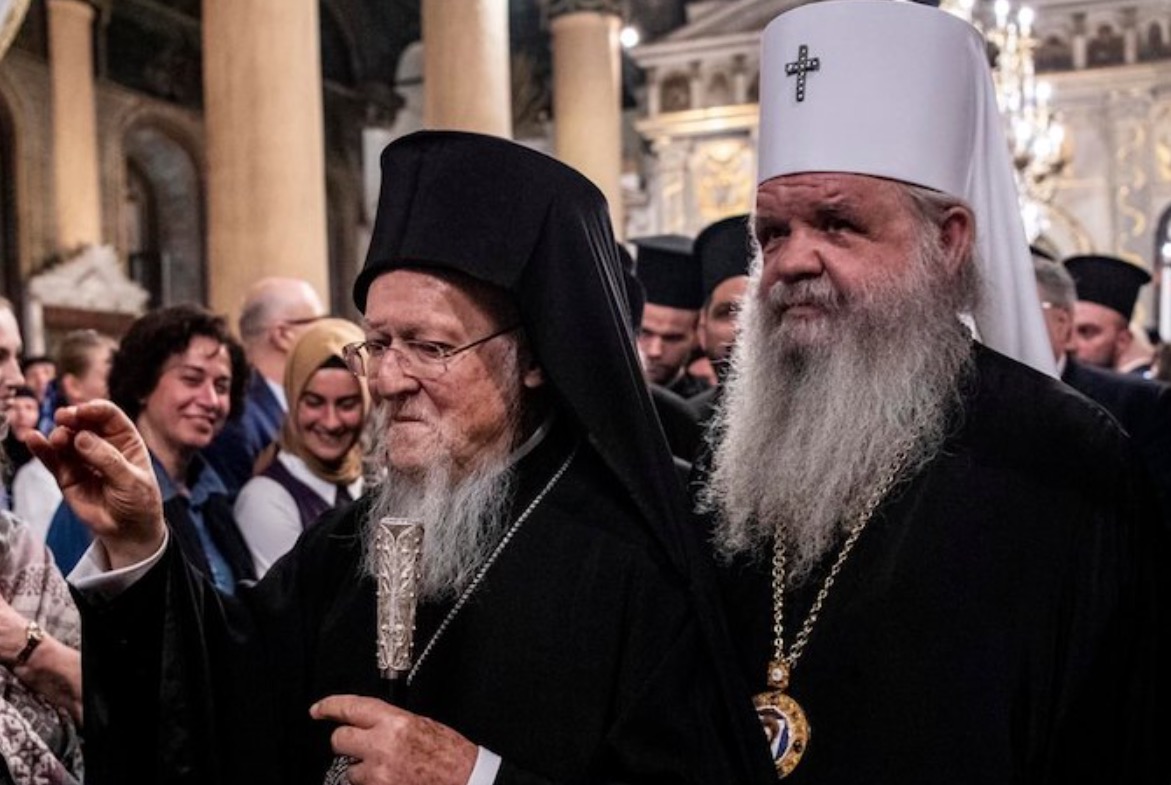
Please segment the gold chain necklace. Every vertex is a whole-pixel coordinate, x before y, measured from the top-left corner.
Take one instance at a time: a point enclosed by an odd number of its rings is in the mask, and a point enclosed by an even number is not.
[[[897,452],[889,469],[868,499],[848,534],[787,654],[784,650],[783,629],[785,550],[783,539],[779,533],[775,536],[772,567],[774,651],[766,673],[769,690],[754,696],[754,705],[768,742],[778,776],[783,779],[798,765],[807,747],[811,731],[803,709],[787,692],[790,675],[806,645],[826,599],[847,558],[878,506],[894,484],[910,453],[913,440]]]

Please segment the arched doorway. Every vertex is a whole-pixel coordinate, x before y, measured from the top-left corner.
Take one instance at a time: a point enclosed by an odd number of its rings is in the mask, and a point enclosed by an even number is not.
[[[131,277],[151,293],[151,307],[188,302],[206,303],[206,266],[203,233],[203,196],[197,165],[188,150],[158,126],[141,124],[130,128],[124,140],[126,171],[122,210],[123,242],[128,254]]]

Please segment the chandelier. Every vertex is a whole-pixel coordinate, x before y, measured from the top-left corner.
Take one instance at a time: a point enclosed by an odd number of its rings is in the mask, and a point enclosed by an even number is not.
[[[1021,7],[1014,13],[1009,0],[995,0],[990,16],[986,6],[977,9],[977,0],[943,0],[943,8],[973,24],[988,43],[990,61],[999,107],[1005,121],[1005,129],[1016,174],[1022,214],[1030,242],[1047,228],[1046,207],[1054,197],[1059,176],[1069,162],[1064,142],[1064,129],[1055,116],[1050,104],[1052,93],[1049,83],[1036,80],[1034,57],[1037,42],[1033,35],[1034,14],[1031,8]]]

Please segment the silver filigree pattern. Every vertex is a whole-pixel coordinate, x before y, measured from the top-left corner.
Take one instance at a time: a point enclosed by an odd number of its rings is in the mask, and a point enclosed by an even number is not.
[[[376,528],[374,546],[377,562],[377,651],[380,674],[387,679],[395,679],[410,670],[412,663],[412,653],[418,592],[419,563],[423,545],[423,527],[420,523],[406,519],[386,517],[380,520]]]

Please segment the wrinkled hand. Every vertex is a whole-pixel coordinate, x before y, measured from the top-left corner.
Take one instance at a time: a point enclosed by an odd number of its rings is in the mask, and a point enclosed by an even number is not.
[[[477,755],[477,747],[454,730],[430,719],[410,713],[377,699],[352,695],[338,695],[325,698],[310,708],[313,719],[334,721],[341,725],[330,737],[334,753],[358,759],[349,769],[348,780],[355,785],[465,785],[471,774]]]
[[[165,529],[160,493],[147,449],[135,427],[123,412],[109,401],[96,400],[76,407],[65,407],[56,412],[56,426],[47,438],[39,433],[29,434],[27,445],[55,477],[69,506],[86,523],[105,546],[111,567],[115,569],[139,562],[153,554],[162,544]]]

